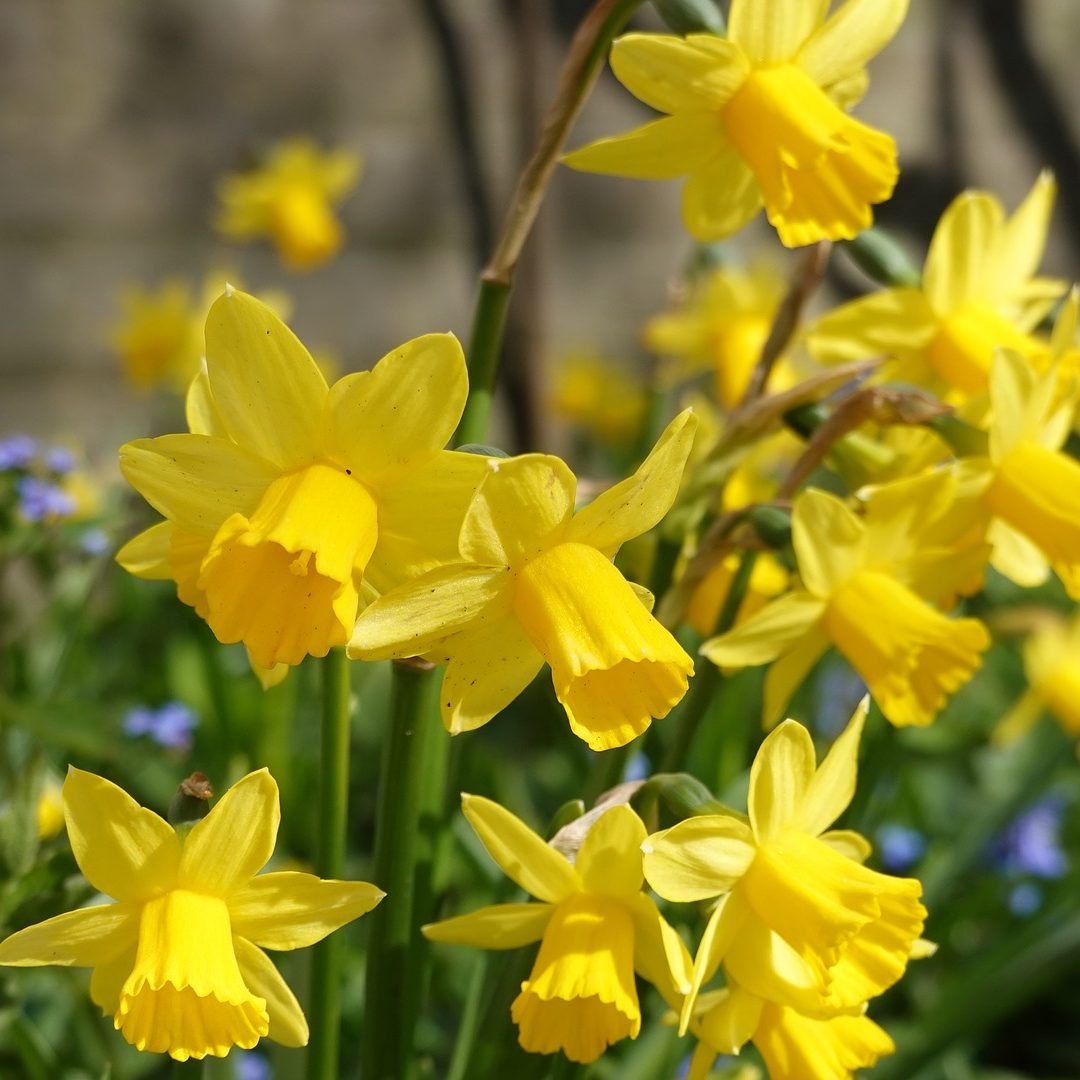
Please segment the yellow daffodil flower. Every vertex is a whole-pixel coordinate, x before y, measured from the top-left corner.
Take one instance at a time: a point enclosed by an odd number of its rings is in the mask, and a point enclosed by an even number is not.
[[[906,13],[907,0],[848,0],[827,17],[828,5],[816,0],[732,0],[727,39],[702,33],[681,37],[630,33],[613,43],[611,69],[627,89],[646,104],[669,115],[623,135],[600,140],[568,155],[564,162],[576,169],[642,179],[688,178],[683,191],[682,216],[689,233],[702,242],[721,240],[743,227],[763,206],[785,246],[800,246],[824,239],[850,239],[872,223],[871,206],[889,199],[899,175],[893,138],[847,116],[844,110],[858,101],[868,84],[864,65],[893,38]]]
[[[489,906],[472,913],[425,926],[422,933],[431,941],[507,950],[538,941],[542,943],[531,973],[510,1009],[523,1049],[547,1055],[560,1050],[573,1062],[588,1063],[599,1057],[609,1045],[640,1033],[641,1015],[634,974],[682,994],[689,989],[690,959],[683,942],[643,891],[641,844],[646,840],[646,829],[629,805],[617,805],[604,812],[589,829],[573,864],[513,815],[492,801],[476,796],[462,795],[464,813],[489,854],[509,878],[540,902]]]
[[[284,263],[294,269],[307,270],[324,263],[338,252],[344,240],[343,228],[332,209],[357,183],[361,170],[361,159],[351,151],[341,149],[324,153],[310,139],[294,138],[274,145],[263,166],[250,172],[227,175],[219,184],[221,211],[216,223],[218,230],[231,239],[246,241],[265,235],[271,237]]]
[[[329,388],[304,346],[264,304],[241,293],[228,290],[212,307],[206,323],[207,365],[188,393],[189,433],[138,440],[121,447],[121,469],[127,479],[167,520],[134,538],[117,556],[122,566],[140,577],[174,579],[181,600],[195,607],[222,643],[244,642],[255,668],[268,672],[346,643],[353,628],[365,582],[381,589],[456,556],[459,523],[485,468],[484,458],[441,450],[456,427],[467,393],[467,375],[460,345],[451,334],[434,334],[415,339],[388,354],[371,371],[348,375]]]
[[[64,825],[64,808],[60,783],[50,775],[43,783],[37,799],[35,811],[36,830],[39,840],[48,840],[59,834]]]
[[[817,767],[812,739],[806,729],[790,719],[776,728],[764,741],[751,767],[747,821],[733,815],[695,816],[650,837],[644,847],[644,870],[649,885],[664,898],[678,902],[696,902],[720,896],[707,925],[695,959],[692,988],[682,1004],[681,1029],[688,1027],[699,990],[722,962],[734,982],[754,996],[814,1017],[861,1013],[864,1003],[901,978],[925,917],[919,881],[886,876],[860,865],[870,848],[859,834],[825,830],[848,806],[855,789],[858,746],[868,704],[865,699],[822,763]]]
[[[714,632],[740,561],[739,554],[731,554],[715,566],[704,578],[693,592],[686,610],[686,620],[700,635],[709,636]],[[770,601],[784,593],[789,585],[790,575],[775,557],[768,553],[760,553],[755,561],[745,595],[738,608],[735,625],[740,624],[760,610]]]
[[[686,1080],[708,1080],[717,1055],[737,1055],[748,1040],[754,1043],[764,1060],[771,1080],[850,1080],[856,1069],[870,1068],[882,1057],[894,1052],[895,1046],[888,1034],[864,1014],[824,1018],[804,1016],[794,1009],[768,1002],[732,983],[725,988],[698,996],[690,1029],[699,1041],[692,1056]]]
[[[560,458],[538,454],[489,462],[490,469],[469,509],[460,533],[461,562],[440,567],[377,599],[360,617],[348,649],[350,656],[369,660],[422,655],[447,664],[440,703],[446,728],[454,734],[484,725],[531,682],[545,661],[550,665],[556,694],[566,711],[572,730],[596,751],[624,745],[670,711],[685,693],[694,664],[670,633],[650,615],[651,597],[630,585],[611,562],[621,544],[657,525],[673,502],[693,436],[694,418],[688,410],[671,423],[639,470],[574,515],[576,479]]]
[[[196,322],[190,286],[184,281],[167,281],[156,290],[130,288],[121,295],[123,318],[113,330],[113,343],[119,355],[123,374],[134,389],[141,391],[149,390],[163,381],[172,381],[186,377],[188,382],[197,370],[203,349],[201,322]]]
[[[655,316],[646,323],[642,334],[646,347],[656,354],[673,362],[667,378],[681,380],[703,371],[712,372],[716,399],[727,409],[733,408],[743,396],[767,338],[785,289],[783,280],[764,266],[745,271],[721,266],[693,287],[685,301],[676,310]],[[774,370],[770,385],[771,389],[781,389],[791,376],[786,364],[782,360]]]
[[[55,965],[93,968],[89,994],[129,1043],[144,1051],[167,1053],[176,1060],[226,1055],[233,1046],[251,1048],[264,1036],[293,1047],[307,1044],[307,1024],[296,999],[264,951],[305,948],[373,908],[384,895],[375,886],[361,882],[330,881],[294,871],[256,875],[273,853],[280,815],[277,786],[265,768],[241,779],[193,828],[178,831],[104,778],[71,768],[63,788],[64,811],[74,856],[90,884],[116,902],[74,910],[19,931],[0,943],[0,965],[25,967]]]
[[[558,366],[552,400],[554,411],[567,420],[593,433],[603,441],[616,444],[626,443],[637,435],[644,423],[647,406],[647,393],[641,381],[630,376],[621,368],[589,351],[578,351],[566,355]]]
[[[988,192],[968,191],[957,197],[942,216],[932,238],[923,273],[922,288],[890,288],[846,304],[821,319],[809,332],[806,341],[812,355],[821,362],[838,362],[884,355],[897,359],[892,373],[901,381],[952,389],[964,397],[985,390],[995,349],[1006,346],[1032,359],[1046,348],[1030,334],[1065,291],[1064,281],[1035,276],[1044,251],[1056,187],[1051,174],[1043,173],[1012,217],[1007,219],[1000,202]]]
[[[950,620],[920,597],[952,601],[958,583],[972,581],[987,554],[979,542],[960,547],[923,545],[947,521],[956,501],[957,481],[953,472],[941,471],[898,484],[897,497],[880,497],[873,516],[858,518],[840,499],[819,490],[806,491],[795,501],[792,524],[793,542],[803,586],[774,601],[732,631],[707,641],[699,651],[717,665],[733,668],[774,662],[765,679],[764,721],[769,727],[780,717],[792,694],[830,644],[835,645],[862,677],[887,718],[897,726],[929,724],[948,699],[976,671],[991,640],[982,622],[968,618]],[[951,528],[943,534],[951,541],[958,531]]]

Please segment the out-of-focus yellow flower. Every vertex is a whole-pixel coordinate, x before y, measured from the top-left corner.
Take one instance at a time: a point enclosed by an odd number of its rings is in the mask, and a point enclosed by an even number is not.
[[[861,1013],[865,1000],[884,991],[902,976],[926,916],[918,880],[890,877],[861,866],[870,846],[857,833],[824,830],[845,810],[855,791],[858,746],[868,705],[865,699],[819,767],[807,729],[788,719],[764,741],[751,768],[747,820],[734,815],[698,815],[650,837],[643,846],[646,881],[660,896],[676,902],[697,902],[721,895],[707,925],[695,959],[692,988],[682,1004],[681,1029],[689,1026],[698,992],[723,962],[734,983],[752,995],[814,1017]]]
[[[91,885],[117,902],[75,910],[16,932],[0,944],[0,964],[19,967],[55,965],[93,968],[89,994],[129,1043],[144,1051],[167,1053],[176,1060],[226,1055],[234,1045],[250,1049],[264,1036],[288,1046],[305,1046],[309,1030],[299,1004],[263,949],[289,950],[308,946],[373,908],[384,894],[368,883],[325,880],[300,872],[257,874],[273,853],[280,815],[276,783],[265,769],[249,774],[230,789],[201,821],[181,833],[104,778],[71,768],[63,788],[64,813],[75,858]]]
[[[771,1080],[850,1080],[856,1070],[871,1067],[882,1057],[894,1052],[895,1046],[888,1034],[864,1014],[824,1018],[804,1016],[794,1009],[768,1002],[733,983],[726,988],[699,996],[690,1029],[699,1041],[690,1063],[687,1080],[707,1080],[717,1055],[738,1054],[747,1041],[752,1041],[764,1060]]]
[[[733,408],[742,397],[769,333],[784,291],[783,281],[768,269],[761,267],[751,270],[719,268],[695,285],[678,309],[653,317],[645,326],[643,334],[646,347],[673,362],[666,376],[677,381],[704,371],[712,372],[716,399],[727,409]],[[792,376],[785,362],[781,360],[774,370],[770,383],[771,389],[782,389]]]
[[[971,190],[958,196],[944,213],[934,233],[925,264],[922,288],[891,288],[846,304],[822,318],[808,333],[807,344],[813,356],[821,362],[839,362],[883,355],[897,359],[893,374],[901,380],[938,388],[947,387],[965,396],[985,391],[995,348],[1008,347],[1032,360],[1046,349],[1031,333],[1065,291],[1064,281],[1035,276],[1043,254],[1056,187],[1051,174],[1043,173],[1012,218],[1006,218],[1000,202],[989,193]]]
[[[167,519],[128,542],[116,558],[138,577],[174,579],[181,600],[195,607],[222,643],[244,642],[254,666],[265,673],[344,644],[352,630],[365,582],[379,590],[456,556],[458,528],[486,466],[483,457],[442,450],[458,422],[467,393],[467,375],[460,345],[451,334],[432,334],[408,342],[383,358],[372,371],[348,375],[329,388],[304,346],[265,304],[229,289],[212,307],[206,325],[207,363],[187,395],[189,433],[135,441],[120,449],[124,477]]]
[[[687,608],[686,619],[699,634],[707,636],[714,632],[740,561],[739,554],[730,554],[705,577],[694,591]],[[789,574],[776,558],[768,553],[760,553],[756,559],[745,595],[739,606],[734,625],[742,623],[787,589],[789,584]]]
[[[929,724],[951,695],[976,671],[991,640],[982,622],[969,618],[950,620],[920,597],[951,602],[959,585],[975,578],[987,555],[978,530],[958,547],[955,539],[965,535],[962,522],[952,522],[958,483],[953,472],[941,471],[901,483],[901,497],[880,496],[873,516],[861,520],[840,500],[817,489],[804,492],[795,502],[792,524],[793,542],[803,587],[774,601],[736,628],[703,644],[700,652],[718,665],[736,667],[774,662],[765,679],[765,725],[776,723],[793,693],[830,643],[835,645],[862,677],[887,718],[897,726]]]
[[[357,184],[361,170],[361,159],[353,152],[341,149],[324,153],[309,139],[295,138],[275,144],[262,167],[244,173],[228,175],[220,181],[218,192],[222,206],[216,224],[219,231],[230,238],[244,242],[267,234],[272,239],[283,261],[293,269],[307,270],[324,263],[338,252],[344,240],[344,231],[332,208]]]
[[[123,318],[113,331],[113,343],[119,354],[123,371],[129,383],[137,390],[148,390],[165,381],[186,385],[195,374],[203,351],[202,327],[197,318],[190,286],[185,282],[173,280],[163,283],[156,291],[131,287],[122,294]]]
[[[625,443],[635,437],[642,428],[647,408],[647,393],[641,381],[629,376],[614,364],[591,352],[580,351],[567,354],[558,365],[552,402],[554,410],[565,419],[588,430],[607,443]]]
[[[454,734],[486,724],[531,682],[545,661],[550,665],[555,690],[575,734],[597,751],[624,745],[666,714],[684,696],[694,664],[674,638],[651,614],[652,595],[628,582],[611,562],[622,543],[657,525],[672,504],[693,437],[694,417],[686,410],[671,423],[639,470],[574,515],[576,479],[560,458],[538,454],[488,462],[491,467],[467,513],[460,535],[461,561],[434,570],[376,600],[359,618],[349,649],[350,656],[369,660],[420,655],[448,664],[440,699],[444,724]]]
[[[587,1063],[597,1059],[610,1044],[639,1034],[641,1015],[633,972],[655,984],[682,994],[689,990],[690,960],[683,942],[643,891],[641,844],[646,840],[646,829],[629,805],[618,805],[604,812],[591,826],[573,864],[513,815],[493,801],[463,794],[463,811],[486,849],[507,876],[541,903],[496,905],[423,927],[423,934],[432,941],[506,950],[541,941],[532,971],[510,1009],[526,1051],[548,1054],[561,1050],[571,1061]]]
[[[64,826],[64,808],[61,785],[50,775],[43,783],[36,803],[36,827],[39,840],[48,840],[59,834]]]
[[[575,169],[645,179],[686,177],[681,210],[687,230],[699,241],[718,241],[741,229],[763,206],[785,246],[798,246],[824,239],[850,239],[872,223],[871,206],[890,198],[898,176],[894,139],[847,116],[844,110],[860,99],[868,83],[864,64],[891,40],[906,15],[907,0],[848,0],[826,19],[827,5],[814,0],[732,0],[727,39],[707,34],[671,35],[629,34],[613,43],[611,69],[632,94],[667,116],[623,135],[600,140],[566,156],[565,162]]]

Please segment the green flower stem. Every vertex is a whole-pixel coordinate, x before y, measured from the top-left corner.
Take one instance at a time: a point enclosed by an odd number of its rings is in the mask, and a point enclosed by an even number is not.
[[[695,33],[710,33],[723,36],[726,32],[726,25],[723,13],[713,0],[653,0],[653,5],[662,19],[673,32],[680,35]]]
[[[430,815],[442,816],[448,739],[437,709],[441,671],[424,661],[394,661],[388,733],[384,737],[377,815],[373,880],[388,896],[367,918],[369,929],[362,1071],[363,1080],[406,1080],[412,1067],[412,1041],[418,1013],[417,1002],[429,950],[419,931],[430,896],[435,836]]]
[[[484,441],[501,353],[503,334],[515,270],[545,195],[568,134],[596,80],[612,40],[642,0],[597,0],[576,31],[560,76],[556,96],[544,120],[537,145],[520,176],[491,257],[482,272],[472,325],[468,359],[470,395],[455,437],[455,446]]]
[[[321,878],[343,879],[346,847],[351,687],[349,662],[343,649],[333,649],[323,661],[322,753],[316,846],[316,869]],[[317,945],[313,956],[310,1018],[311,1032],[307,1074],[313,1080],[336,1080],[339,1074],[340,1006],[342,943],[340,935],[332,934]]]
[[[699,726],[706,715],[722,678],[720,668],[701,656],[697,660],[697,670],[688,693],[677,709],[675,736],[662,762],[662,772],[676,772],[682,769]],[[755,551],[744,551],[726,597],[715,628],[714,635],[725,633],[733,626],[748,587],[757,556]]]

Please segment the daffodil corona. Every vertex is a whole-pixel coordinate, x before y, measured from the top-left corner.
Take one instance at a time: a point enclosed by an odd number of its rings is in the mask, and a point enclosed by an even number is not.
[[[622,542],[655,526],[673,501],[693,436],[693,416],[687,411],[674,420],[638,471],[574,515],[575,477],[558,457],[536,454],[489,462],[490,469],[468,511],[460,534],[460,561],[438,568],[377,599],[358,620],[348,654],[366,660],[421,655],[448,664],[440,698],[444,722],[452,734],[479,727],[507,705],[531,682],[545,661],[550,665],[555,689],[575,733],[597,751],[626,744],[667,713],[684,694],[694,665],[669,632],[650,615],[642,589],[635,591],[611,562]]]
[[[307,1043],[307,1023],[295,998],[264,950],[305,948],[373,908],[384,894],[368,883],[324,880],[301,872],[274,872],[256,876],[273,852],[280,817],[277,786],[266,770],[251,773],[235,784],[197,825],[178,831],[104,778],[72,768],[62,789],[68,833],[78,865],[93,886],[116,902],[75,910],[21,930],[0,943],[0,964],[19,967],[57,965],[93,968],[89,994],[128,1042],[143,1051],[168,1054],[179,1061],[226,1055],[233,1046],[250,1048],[265,1036],[289,1047]]]
[[[688,231],[699,241],[720,240],[744,226],[763,206],[785,246],[798,246],[824,239],[851,238],[872,222],[871,206],[889,199],[899,175],[893,138],[845,115],[867,88],[866,62],[890,41],[906,15],[907,0],[849,0],[827,17],[828,5],[815,0],[732,0],[727,38],[698,33],[683,37],[631,33],[615,42],[611,55],[612,72],[637,98],[668,116],[623,135],[601,140],[566,156],[566,164],[581,170],[645,179],[667,179],[687,175],[681,211]]]

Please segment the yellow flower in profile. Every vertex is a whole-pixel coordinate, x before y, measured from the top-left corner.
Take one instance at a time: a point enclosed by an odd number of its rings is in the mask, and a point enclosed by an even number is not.
[[[682,201],[682,218],[692,237],[703,242],[722,240],[744,226],[763,206],[785,246],[800,246],[824,239],[850,239],[872,223],[871,207],[890,198],[898,176],[896,145],[891,137],[847,116],[844,110],[859,100],[867,85],[865,64],[892,39],[906,14],[907,0],[848,0],[827,18],[828,6],[818,0],[732,0],[727,39],[701,33],[683,37],[630,33],[613,43],[611,70],[629,91],[648,105],[669,115],[623,135],[599,140],[563,158],[575,169],[642,179],[670,179],[687,175]]]
[[[924,267],[922,287],[893,288],[878,292],[844,305],[819,320],[808,332],[807,345],[812,355],[821,362],[840,362],[884,355],[897,359],[892,374],[902,381],[939,388],[951,388],[964,397],[985,390],[995,349],[1006,346],[1032,360],[1046,347],[1030,335],[1064,293],[1065,282],[1035,276],[1044,251],[1056,187],[1051,174],[1043,173],[1012,217],[1007,219],[1000,201],[987,192],[968,191],[958,196],[943,214],[934,233]]]
[[[129,1043],[146,1052],[167,1053],[176,1060],[226,1055],[233,1046],[252,1048],[262,1036],[293,1047],[307,1044],[307,1024],[298,1003],[265,951],[305,948],[373,908],[384,894],[368,883],[322,880],[306,873],[282,872],[257,875],[273,852],[280,818],[277,785],[265,769],[250,774],[232,786],[203,819],[189,829],[177,830],[105,779],[71,767],[62,790],[68,833],[76,861],[91,885],[116,902],[71,911],[16,932],[0,943],[0,965],[25,967],[55,965],[93,968],[89,994]]]
[[[900,497],[879,496],[874,516],[861,520],[840,499],[819,490],[806,491],[795,500],[792,524],[793,542],[803,587],[780,597],[728,633],[707,641],[699,651],[718,666],[741,667],[773,662],[765,681],[764,721],[768,727],[780,717],[792,694],[829,645],[834,644],[861,676],[886,717],[896,726],[928,725],[949,697],[973,675],[991,641],[983,623],[971,618],[950,620],[921,597],[952,601],[958,584],[972,581],[987,554],[978,542],[954,548],[955,530],[945,531],[941,549],[926,543],[952,512],[957,499],[957,480],[952,472],[941,471],[883,487],[898,492]]]
[[[733,408],[742,398],[768,336],[785,289],[782,279],[765,267],[742,270],[722,266],[693,286],[685,300],[676,310],[655,316],[646,323],[643,332],[644,344],[654,353],[673,362],[667,376],[677,381],[704,372],[712,372],[716,399],[727,409]],[[782,360],[774,372],[770,386],[777,390],[790,374]]]
[[[175,580],[180,600],[195,607],[222,643],[244,642],[255,667],[267,672],[347,643],[360,604],[360,590],[367,582],[380,590],[456,555],[459,523],[485,468],[484,458],[442,450],[458,422],[467,393],[467,375],[460,345],[451,334],[432,334],[408,342],[383,358],[371,371],[348,375],[329,388],[304,346],[262,302],[229,289],[211,308],[206,325],[207,365],[188,393],[189,433],[138,440],[120,448],[121,472],[166,520],[136,537],[117,554],[119,563],[137,576]]]
[[[728,987],[698,996],[690,1029],[699,1041],[692,1057],[686,1080],[708,1080],[717,1055],[737,1055],[748,1040],[753,1042],[765,1062],[771,1080],[850,1080],[856,1070],[873,1066],[880,1058],[894,1052],[896,1046],[886,1032],[864,1014],[827,1017],[808,1017],[791,1008],[766,1001],[730,982]]]
[[[565,355],[557,368],[552,403],[555,412],[567,420],[593,433],[603,441],[616,444],[628,442],[639,433],[644,423],[647,406],[647,394],[641,381],[630,376],[618,366],[589,351],[578,351]]]
[[[528,686],[546,660],[550,666],[555,690],[575,734],[596,751],[624,745],[666,714],[684,696],[694,664],[674,638],[650,613],[651,595],[628,583],[611,561],[623,542],[656,526],[672,504],[693,437],[694,417],[686,410],[671,423],[639,470],[574,515],[575,477],[558,457],[536,454],[489,462],[490,469],[465,517],[460,536],[461,561],[438,568],[380,597],[362,613],[349,646],[349,656],[370,660],[421,655],[448,664],[442,686],[441,706],[445,726],[454,734],[484,725]]]
[[[216,223],[219,231],[231,239],[246,241],[265,235],[272,239],[283,261],[293,269],[307,270],[324,263],[338,252],[344,240],[344,231],[332,208],[357,184],[361,170],[361,159],[351,151],[340,149],[324,153],[308,138],[294,138],[275,144],[262,167],[248,172],[228,175],[220,181],[218,192],[222,207]]]
[[[510,1009],[519,1030],[519,1042],[526,1051],[547,1054],[561,1051],[573,1062],[588,1063],[599,1057],[609,1045],[640,1033],[641,1015],[634,974],[680,993],[689,989],[690,958],[679,936],[663,918],[654,903],[643,891],[641,844],[646,840],[646,829],[629,805],[617,805],[604,812],[590,827],[573,864],[506,809],[482,797],[462,795],[463,811],[486,850],[508,877],[541,903],[500,904],[422,927],[424,935],[431,941],[507,950],[538,941],[542,942],[530,975]]]
[[[64,826],[64,807],[60,784],[50,775],[43,783],[36,803],[35,814],[36,829],[39,840],[48,840],[59,834]]]
[[[858,746],[868,705],[865,698],[847,727],[818,767],[811,737],[804,727],[788,719],[765,739],[751,767],[747,819],[732,815],[697,815],[650,837],[643,848],[646,880],[660,896],[675,902],[695,902],[722,896],[708,922],[695,959],[692,988],[682,1004],[681,1027],[687,1029],[699,990],[722,963],[733,981],[752,995],[814,1017],[861,1013],[865,1000],[884,991],[902,976],[925,919],[919,881],[886,876],[861,865],[870,848],[857,833],[824,830],[846,809],[855,791]]]

